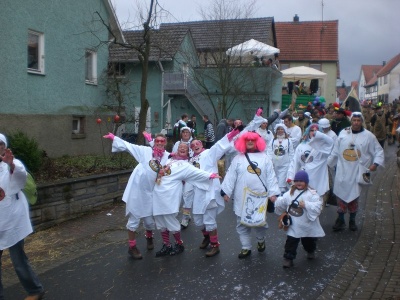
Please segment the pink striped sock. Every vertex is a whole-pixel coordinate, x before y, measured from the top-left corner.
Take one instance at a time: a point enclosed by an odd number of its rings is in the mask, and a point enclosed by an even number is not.
[[[146,230],[145,237],[148,238],[152,238],[153,236],[153,231],[151,230]]]
[[[203,236],[205,236],[209,235],[209,231],[207,231],[204,229],[200,230],[202,231]]]
[[[178,231],[173,234],[173,235],[177,244],[183,244],[183,241],[181,239],[181,233],[182,232]]]
[[[164,244],[168,246],[170,245],[169,235],[169,231],[167,230],[161,232],[162,239]]]
[[[128,242],[129,244],[129,248],[132,248],[136,246],[136,239],[132,240],[129,240]]]
[[[218,235],[210,235],[210,242],[213,244],[218,244]]]

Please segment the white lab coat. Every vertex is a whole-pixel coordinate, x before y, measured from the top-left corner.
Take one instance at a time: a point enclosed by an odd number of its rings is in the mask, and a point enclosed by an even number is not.
[[[328,160],[329,167],[334,167],[336,164],[336,176],[335,176],[333,193],[339,197],[339,198],[348,203],[359,197],[361,190],[361,186],[357,183],[358,171],[358,166],[359,162],[367,168],[374,163],[384,166],[384,151],[375,136],[369,131],[365,129],[358,133],[352,134],[350,127],[341,131],[335,144],[331,155]],[[343,155],[344,151],[348,149],[351,144],[355,145],[355,149],[358,149],[361,153],[359,160],[351,161],[346,160]]]
[[[255,153],[248,153],[250,161],[254,163],[261,171],[260,177],[263,183],[263,185],[260,180],[251,168],[247,159],[244,154],[239,154],[234,158],[221,186],[222,189],[229,197],[234,199],[234,211],[237,216],[241,216],[242,207],[245,188],[248,188],[254,192],[260,194],[265,192],[264,184],[267,188],[268,197],[281,194],[271,159],[263,152],[257,152]]]
[[[170,174],[162,177],[160,184],[155,184],[153,192],[153,215],[163,215],[174,214],[179,212],[180,203],[182,198],[183,182],[184,181],[189,183],[205,192],[210,191],[214,180],[219,180],[217,179],[209,179],[211,173],[199,169],[190,164],[187,160],[176,160],[172,158],[166,162],[166,165],[170,167]]]
[[[305,202],[305,208],[303,208],[303,214],[300,216],[295,216],[291,215],[292,223],[289,228],[286,234],[295,238],[310,237],[321,237],[326,236],[320,224],[319,217],[321,213],[322,209],[322,203],[319,196],[314,189],[307,189],[297,200],[298,202],[303,201]],[[294,199],[300,194],[301,190],[295,190],[292,196],[288,190],[282,197],[278,197],[275,203],[275,213],[279,215],[288,210],[288,208],[291,204]]]
[[[29,214],[29,205],[27,200],[21,189],[23,189],[26,183],[27,177],[27,173],[25,168],[21,161],[14,159],[13,162],[15,166],[14,172],[10,174],[8,165],[4,162],[0,162],[0,186],[4,191],[5,195],[4,199],[0,201],[0,250],[3,250],[12,246],[26,237],[33,232]]]
[[[126,204],[126,215],[130,213],[137,218],[152,216],[153,206],[152,199],[153,191],[157,175],[157,164],[153,158],[153,148],[146,146],[141,146],[129,143],[117,137],[115,137],[112,144],[112,152],[121,152],[125,151],[128,152],[137,160],[138,164],[133,171],[129,179],[123,195],[122,199]],[[166,163],[169,153],[165,151],[160,163],[162,166]]]
[[[308,173],[309,179],[309,186],[317,190],[317,193],[322,197],[329,189],[329,177],[328,173],[327,160],[333,148],[333,139],[321,132],[316,131],[314,137],[307,142],[301,142],[298,146],[295,151],[294,157],[289,168],[288,177],[293,180],[295,173],[303,169]]]

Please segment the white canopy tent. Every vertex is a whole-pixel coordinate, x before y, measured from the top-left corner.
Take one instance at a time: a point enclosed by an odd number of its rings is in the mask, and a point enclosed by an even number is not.
[[[295,67],[287,69],[281,71],[282,75],[282,80],[283,86],[289,82],[294,82],[298,80],[305,81],[309,84],[312,79],[318,79],[319,81],[320,92],[320,96],[325,96],[327,80],[327,74],[310,67],[301,66],[299,67]]]
[[[226,52],[227,55],[232,56],[239,56],[243,57],[251,55],[252,56],[262,57],[263,56],[265,57],[272,56],[276,53],[278,53],[281,51],[279,49],[253,39],[252,39],[240,44],[228,49]]]

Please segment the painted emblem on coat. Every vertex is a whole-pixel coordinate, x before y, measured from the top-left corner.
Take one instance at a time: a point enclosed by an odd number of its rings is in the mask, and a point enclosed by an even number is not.
[[[350,143],[349,146],[349,148],[345,149],[342,154],[343,158],[347,161],[356,161],[361,157],[361,153],[360,150],[357,149],[356,151],[355,146],[353,143]]]
[[[2,201],[5,197],[5,193],[3,189],[1,187],[0,190],[0,201]]]
[[[277,156],[281,156],[285,155],[286,152],[283,146],[284,145],[279,145],[279,146],[275,148],[274,154]]]
[[[307,152],[306,150],[302,156],[301,154],[301,159],[303,163],[306,163],[306,161],[308,162],[312,162],[313,160],[313,156],[310,156],[308,159],[308,155],[309,156],[311,152],[308,149]]]
[[[251,165],[250,164],[247,168],[247,171],[252,174],[255,174],[254,169],[259,177],[261,174],[261,169],[259,168],[258,167],[256,162],[251,162],[252,166],[253,164],[254,170],[253,169]]]
[[[291,216],[295,217],[299,217],[303,215],[304,211],[303,208],[299,207],[299,202],[296,200],[291,204],[289,209],[288,212]]]
[[[200,165],[199,162],[195,161],[193,162],[193,166],[199,169],[200,169]]]
[[[149,166],[153,171],[157,173],[162,167],[162,166],[158,160],[150,160],[149,162]]]

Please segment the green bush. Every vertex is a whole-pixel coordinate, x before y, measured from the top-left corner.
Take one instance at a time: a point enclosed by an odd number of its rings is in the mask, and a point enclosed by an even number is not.
[[[37,171],[40,167],[42,162],[43,151],[39,147],[38,142],[34,139],[29,137],[24,133],[20,131],[8,135],[8,140],[9,144],[8,147],[12,150],[14,157],[15,157],[23,162],[25,166],[29,171],[33,173]]]

